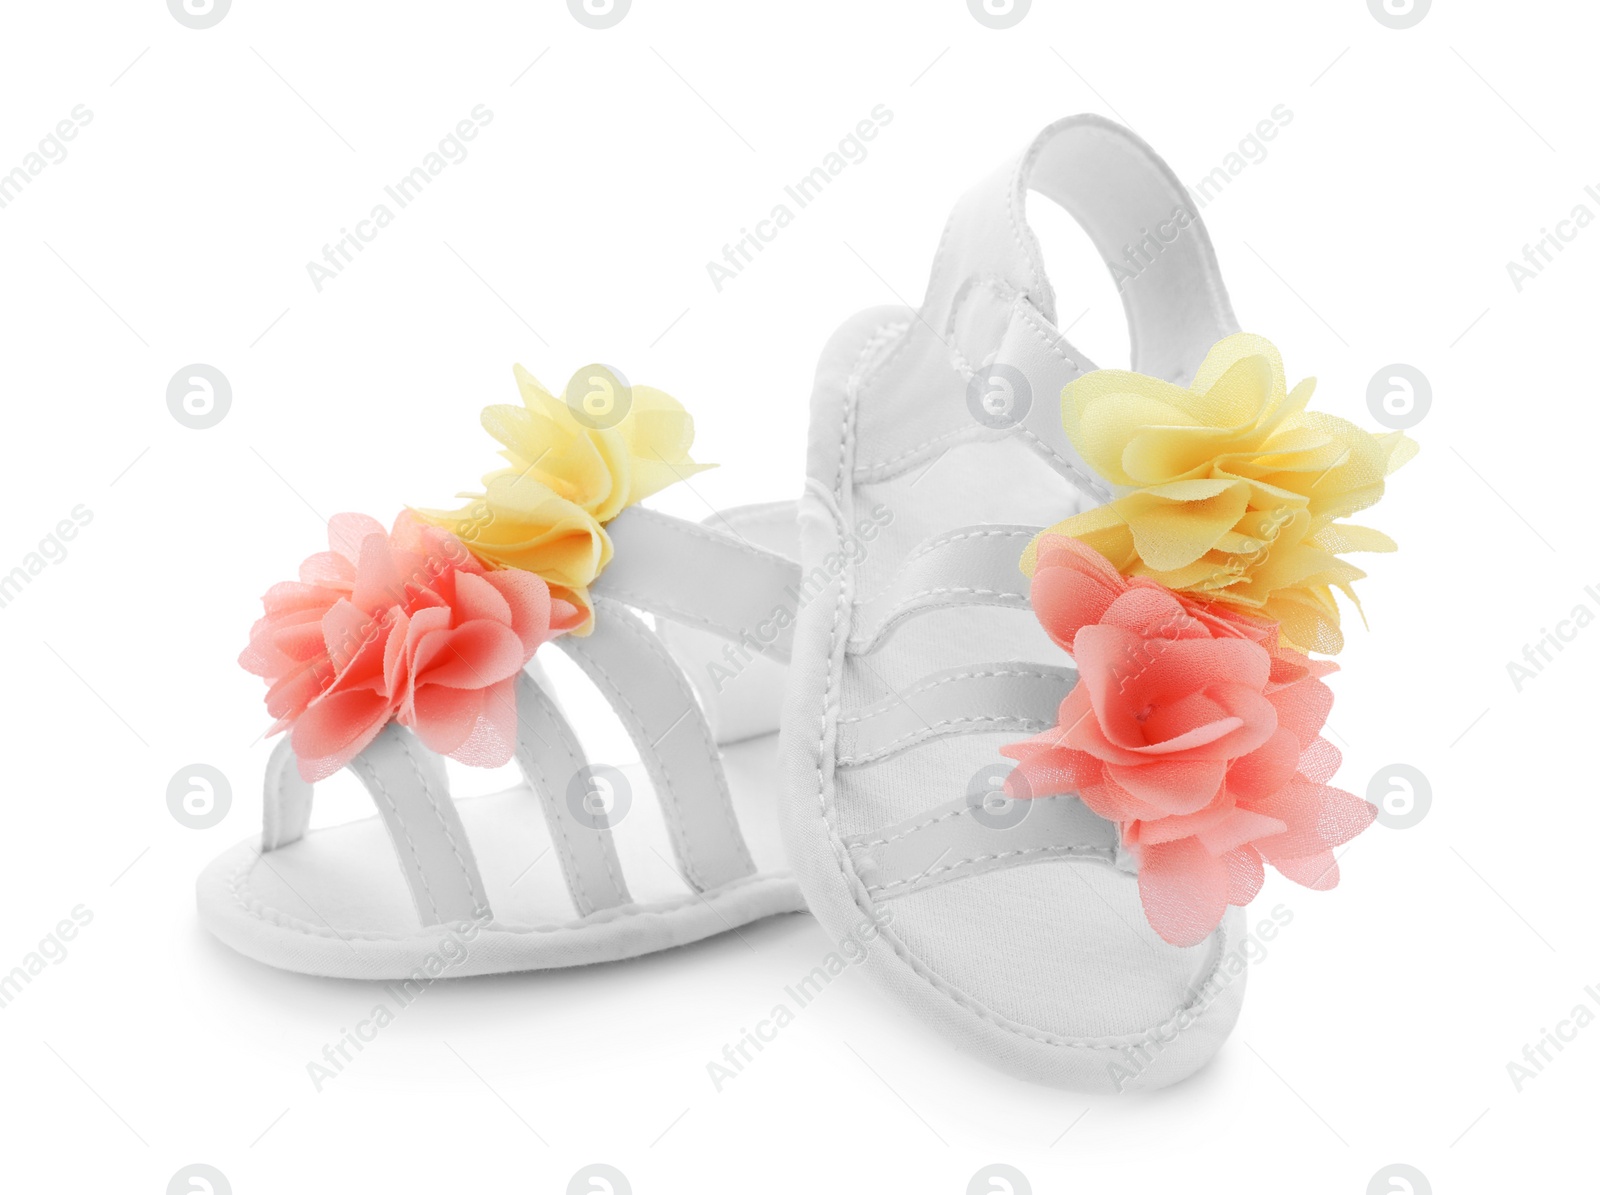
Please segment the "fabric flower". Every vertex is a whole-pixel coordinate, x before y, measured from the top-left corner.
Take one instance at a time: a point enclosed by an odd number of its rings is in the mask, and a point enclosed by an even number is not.
[[[454,511],[418,510],[420,517],[454,533],[483,561],[540,575],[555,596],[578,606],[583,618],[575,633],[588,634],[593,613],[587,590],[612,557],[612,543],[603,526],[625,509],[677,481],[713,466],[694,463],[689,456],[694,434],[693,418],[668,394],[638,385],[628,389],[627,409],[615,426],[590,426],[603,420],[583,419],[518,365],[514,371],[524,405],[493,405],[482,411],[482,426],[505,447],[501,453],[511,466],[485,475],[483,493],[462,493],[469,505]]]
[[[1096,548],[1121,574],[1150,576],[1169,589],[1253,613],[1278,624],[1287,642],[1303,651],[1338,653],[1343,643],[1334,588],[1358,604],[1350,584],[1366,574],[1339,556],[1352,551],[1392,551],[1395,543],[1376,530],[1338,522],[1381,498],[1387,476],[1416,453],[1416,444],[1399,431],[1376,436],[1340,418],[1305,410],[1315,384],[1310,378],[1287,391],[1280,353],[1262,337],[1241,333],[1226,338],[1211,348],[1189,388],[1139,374],[1109,369],[1090,373],[1065,386],[1061,400],[1066,434],[1087,464],[1115,488],[1114,501],[1051,527],[1046,533],[1073,536]],[[1023,571],[1032,575],[1032,546],[1023,558]]]
[[[275,584],[262,599],[266,614],[254,624],[240,665],[268,680],[267,710],[276,720],[269,734],[289,728],[301,775],[310,782],[332,775],[361,752],[392,719],[408,727],[432,750],[478,766],[498,766],[512,759],[516,733],[515,678],[542,643],[576,626],[583,616],[571,602],[553,596],[543,579],[529,572],[486,569],[454,535],[403,512],[390,533],[366,515],[340,514],[329,521],[329,549],[304,560],[297,581]]]
[[[1140,897],[1148,920],[1164,940],[1182,947],[1200,942],[1219,924],[1227,906],[1248,904],[1264,882],[1263,860],[1299,884],[1320,890],[1335,887],[1339,874],[1331,851],[1369,825],[1377,810],[1367,802],[1326,784],[1340,763],[1339,751],[1320,735],[1333,698],[1321,678],[1336,667],[1281,646],[1276,626],[1166,589],[1146,576],[1122,577],[1107,559],[1075,539],[1048,534],[1039,541],[1031,589],[1034,609],[1051,638],[1074,656],[1080,679],[1060,705],[1056,728],[1001,751],[1018,762],[1013,797],[1076,793],[1093,812],[1119,824],[1123,845],[1137,860]]]

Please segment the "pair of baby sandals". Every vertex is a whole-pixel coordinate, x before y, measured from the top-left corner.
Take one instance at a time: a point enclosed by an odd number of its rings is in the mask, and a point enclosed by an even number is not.
[[[279,741],[266,766],[263,833],[215,859],[197,881],[203,924],[243,955],[310,975],[396,980],[502,973],[620,960],[693,942],[775,914],[807,909],[880,986],[957,1045],[1018,1076],[1075,1090],[1149,1090],[1189,1076],[1220,1048],[1245,992],[1246,906],[1263,884],[1263,862],[1314,890],[1337,883],[1332,850],[1370,824],[1373,806],[1328,784],[1340,757],[1323,736],[1343,593],[1363,574],[1342,555],[1394,547],[1381,533],[1341,521],[1374,501],[1414,445],[1307,409],[1311,382],[1289,388],[1273,345],[1237,329],[1210,242],[1184,186],[1141,140],[1114,122],[1085,115],[1060,121],[960,200],[943,234],[922,308],[877,307],[848,320],[825,347],[816,376],[804,496],[687,523],[635,504],[691,472],[692,420],[673,399],[594,366],[558,397],[518,370],[523,404],[484,410],[506,461],[458,511],[405,511],[391,527],[351,514],[330,521],[330,546],[269,592],[240,663],[265,679]],[[1130,323],[1134,372],[1098,370],[1065,340],[1025,210],[1030,189],[1060,204],[1083,226],[1114,274]],[[552,646],[567,684],[590,685],[613,708],[641,761],[627,771],[589,760],[546,667]],[[309,831],[313,785],[345,767],[373,797],[376,818]],[[518,763],[526,783],[486,797],[452,798],[442,756],[482,766]]]

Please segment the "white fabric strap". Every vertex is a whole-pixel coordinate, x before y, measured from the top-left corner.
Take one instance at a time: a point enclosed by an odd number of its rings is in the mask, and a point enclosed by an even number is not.
[[[525,672],[516,680],[517,726],[516,759],[531,788],[539,796],[572,902],[579,916],[631,903],[611,832],[603,812],[590,811],[581,802],[586,788],[587,760],[575,732],[561,710],[534,677]]]
[[[640,754],[663,810],[680,870],[694,889],[705,892],[752,874],[756,870],[738,826],[717,746],[688,680],[657,637],[633,613],[617,602],[596,598],[595,630],[586,637],[567,635],[555,640],[582,668],[614,708]]]
[[[492,913],[466,834],[450,797],[443,762],[397,723],[390,723],[348,766],[370,793],[393,843],[399,864],[423,925],[486,919]],[[313,786],[299,777],[290,740],[286,737],[276,745],[265,772],[263,852],[278,849],[303,837],[309,824]]]
[[[1186,380],[1215,341],[1238,329],[1209,238],[1188,190],[1153,150],[1132,132],[1097,115],[1079,115],[1062,120],[1044,129],[1022,155],[966,194],[948,224],[923,314],[938,327],[951,327],[969,278],[994,278],[1024,295],[1050,325],[1058,324],[1054,292],[1047,278],[1040,247],[1026,220],[1026,193],[1033,189],[1066,209],[1088,234],[1118,282],[1129,320],[1134,370],[1169,380]]]
[[[474,907],[488,908],[466,836],[452,801],[441,762],[401,727],[392,724],[350,766],[372,796],[387,825],[424,924],[476,915]],[[517,683],[518,721],[516,758],[531,787],[540,795],[554,845],[577,913],[581,916],[631,902],[610,833],[601,817],[581,821],[569,798],[569,789],[586,763],[572,727],[532,677],[524,674]],[[314,786],[300,777],[289,738],[283,738],[270,755],[265,772],[263,851],[277,850],[302,838],[309,827]]]
[[[713,633],[760,653],[787,661],[792,643],[792,619],[800,594],[800,574],[797,564],[731,533],[634,506],[606,525],[614,546],[614,556],[591,590],[594,594]]]
[[[754,650],[720,635],[667,618],[657,618],[655,630],[695,686],[718,743],[725,745],[778,732],[788,664],[777,650]],[[727,509],[709,517],[706,524],[790,561],[798,558],[798,502],[790,500]],[[815,585],[792,594],[795,603],[784,622],[791,622],[802,603],[820,589]],[[769,627],[756,629],[757,641],[783,642]]]
[[[1020,661],[1006,661],[935,673],[913,686],[888,697],[861,712],[838,718],[838,764],[842,769],[880,762],[926,742],[955,735],[1002,732],[1032,734],[1054,726],[1059,705],[1076,682],[1075,669]]]
[[[1026,222],[1027,193],[1034,189],[1062,206],[1086,229],[1116,280],[1129,318],[1134,370],[1170,380],[1187,381],[1213,343],[1237,329],[1208,236],[1188,193],[1172,172],[1136,135],[1097,116],[1077,116],[1048,127],[1025,152],[968,192],[958,203],[944,231],[925,302],[896,351],[902,357],[894,376],[924,375],[918,386],[880,393],[870,379],[858,396],[859,444],[872,446],[857,457],[852,470],[858,484],[883,481],[927,468],[929,462],[961,441],[998,436],[1018,436],[1097,506],[1111,494],[1071,447],[1060,425],[1060,393],[1069,381],[1097,367],[1059,331],[1054,297],[1037,239]]]
[[[871,896],[889,900],[941,884],[999,870],[1061,858],[1086,858],[1114,866],[1118,855],[1117,825],[1095,815],[1074,795],[1009,800],[1000,789],[1006,768],[997,766],[992,791],[976,790],[894,826],[846,839],[846,847]]]
[[[1016,609],[1029,609],[1028,582],[1018,567],[1021,554],[1040,529],[1036,527],[994,524],[963,527],[929,540],[910,555],[878,594],[856,606],[848,651],[857,655],[875,652],[901,623],[921,613],[953,606],[985,605]]]
[[[269,757],[264,773],[262,852],[279,849],[301,839],[308,830],[312,810],[314,786],[300,777],[295,754],[288,735],[284,735],[275,746]]]

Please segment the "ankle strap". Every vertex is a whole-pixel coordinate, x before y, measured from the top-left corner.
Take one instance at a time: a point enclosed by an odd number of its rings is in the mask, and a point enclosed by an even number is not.
[[[968,192],[958,203],[946,227],[929,286],[923,317],[943,335],[956,331],[963,304],[977,281],[1026,296],[1052,325],[1058,324],[1054,291],[1045,274],[1040,245],[1026,222],[1026,193],[1031,189],[1058,203],[1085,229],[1115,278],[1129,319],[1134,371],[1175,381],[1187,381],[1213,343],[1237,329],[1212,246],[1191,196],[1169,167],[1133,132],[1097,115],[1078,115],[1049,125],[1024,152]]]

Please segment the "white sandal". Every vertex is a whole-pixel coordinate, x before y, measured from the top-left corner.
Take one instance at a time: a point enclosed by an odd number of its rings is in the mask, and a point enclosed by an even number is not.
[[[723,933],[766,916],[803,909],[799,890],[783,864],[774,808],[777,715],[791,628],[783,611],[796,584],[794,505],[790,503],[734,510],[701,526],[640,508],[626,509],[605,524],[614,558],[585,594],[594,611],[592,634],[562,634],[555,642],[611,704],[642,762],[619,772],[592,767],[537,661],[514,679],[515,756],[527,783],[492,795],[452,800],[442,760],[399,720],[390,720],[347,765],[377,804],[378,816],[325,829],[309,829],[313,785],[301,776],[289,737],[278,743],[266,765],[262,834],[223,853],[198,878],[201,921],[223,942],[261,963],[315,975],[387,979],[490,974],[629,958]],[[567,427],[585,453],[588,431]],[[360,550],[385,551],[379,534]],[[653,632],[639,614],[654,615],[661,630]]]
[[[964,196],[944,231],[923,308],[869,310],[843,325],[823,353],[814,390],[808,488],[802,501],[802,571],[842,558],[848,564],[799,615],[783,725],[783,822],[788,854],[812,912],[834,939],[858,938],[869,973],[920,1018],[989,1063],[1035,1080],[1086,1090],[1118,1091],[1167,1085],[1199,1069],[1219,1048],[1240,1013],[1248,938],[1277,931],[1266,915],[1251,932],[1239,907],[1260,883],[1260,858],[1241,850],[1238,875],[1195,885],[1207,908],[1141,907],[1141,887],[1155,882],[1153,845],[1141,871],[1136,824],[1097,816],[1066,782],[1029,800],[1008,800],[1009,754],[1054,747],[1046,737],[1016,749],[1019,736],[1052,733],[1078,674],[1036,621],[1019,559],[1045,528],[1068,516],[1105,509],[1119,494],[1089,466],[1063,429],[1064,386],[1095,369],[1057,330],[1055,299],[1023,210],[1029,188],[1059,203],[1082,225],[1121,284],[1136,368],[1153,386],[1188,382],[1216,344],[1238,331],[1207,236],[1181,182],[1136,136],[1109,121],[1085,115],[1048,127],[1022,155]],[[1304,884],[1329,887],[1329,847],[1365,825],[1371,808],[1344,793],[1325,798],[1339,814],[1262,844],[1267,859]],[[1101,562],[1114,586],[1160,590],[1149,578]],[[1400,441],[1372,437],[1373,460],[1398,464]],[[1234,645],[1259,654],[1263,678],[1277,629],[1269,646]],[[865,525],[878,527],[875,543],[855,551]],[[1313,772],[1338,758],[1318,749]],[[1172,945],[1198,924],[1193,944]],[[1239,620],[1252,635],[1270,624]]]

